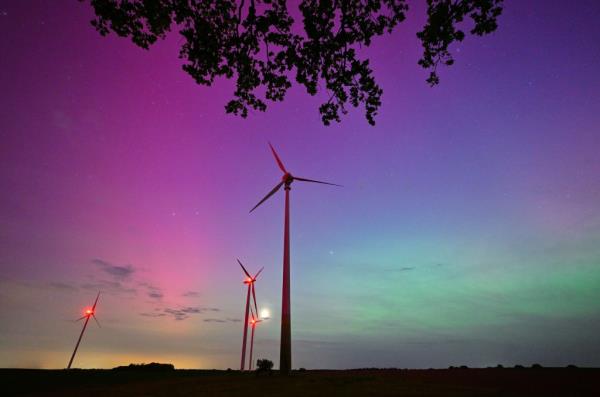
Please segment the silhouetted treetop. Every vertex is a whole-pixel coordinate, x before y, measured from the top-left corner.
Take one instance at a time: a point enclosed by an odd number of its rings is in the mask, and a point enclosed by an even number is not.
[[[282,101],[294,78],[311,96],[325,90],[328,98],[319,109],[324,124],[329,125],[333,120],[340,122],[340,114],[347,114],[348,103],[356,108],[362,103],[368,123],[375,124],[374,118],[381,104],[382,89],[376,82],[368,59],[360,59],[357,52],[361,47],[370,45],[373,38],[391,32],[405,17],[408,7],[407,0],[303,0],[293,3],[297,8],[297,24],[285,0],[89,0],[96,14],[92,24],[103,37],[112,31],[120,36],[129,38],[138,46],[147,49],[159,39],[163,39],[173,29],[177,29],[184,40],[179,55],[184,62],[183,69],[199,84],[211,86],[217,77],[235,78],[236,84],[232,99],[225,106],[227,112],[246,117],[249,109],[265,111],[267,107],[266,101]],[[432,86],[439,83],[437,68],[439,64],[450,65],[455,62],[449,50],[450,43],[464,40],[465,34],[457,25],[469,17],[474,24],[469,33],[480,36],[494,31],[497,27],[497,18],[502,12],[502,0],[427,0],[428,22],[417,35],[423,46],[423,56],[417,63],[431,71],[427,81]]]

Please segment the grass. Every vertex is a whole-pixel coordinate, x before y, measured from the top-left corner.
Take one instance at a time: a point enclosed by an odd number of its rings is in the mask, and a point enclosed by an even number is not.
[[[247,373],[241,373],[237,371],[179,370],[158,372],[144,371],[82,370],[48,370],[0,369],[0,381],[4,388],[3,396],[107,396],[111,397],[132,396],[212,396],[239,396],[251,394],[255,396],[401,396],[405,397],[422,396],[600,396],[600,369],[572,368],[495,369],[406,370],[352,370],[338,371],[320,370],[296,371],[289,376]]]

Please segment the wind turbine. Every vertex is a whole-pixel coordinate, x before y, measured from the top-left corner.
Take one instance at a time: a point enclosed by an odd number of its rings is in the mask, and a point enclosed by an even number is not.
[[[251,308],[251,315],[252,319],[250,320],[251,328],[251,340],[250,344],[249,365],[249,370],[252,370],[252,366],[253,348],[254,336],[255,330],[257,323],[264,321],[258,317],[258,315],[255,317],[254,313]],[[255,303],[256,305],[256,300]]]
[[[78,339],[76,345],[69,362],[67,369],[70,369],[75,356],[77,351],[83,335],[85,331],[90,318],[93,317],[100,328],[100,325],[95,315],[95,310],[99,297],[100,293],[99,291],[97,297],[92,307],[93,308],[87,308],[84,312],[84,316],[75,321],[79,321],[85,318],[85,321],[82,330]]]
[[[280,169],[283,173],[281,180],[269,193],[249,211],[252,212],[284,186],[285,192],[285,208],[284,231],[283,277],[282,296],[281,338],[280,345],[280,371],[288,374],[291,370],[291,322],[290,295],[290,246],[289,229],[290,215],[289,194],[292,182],[295,181],[309,182],[337,186],[342,186],[332,183],[293,176],[284,166],[272,145],[269,143],[270,148]]]
[[[246,347],[248,328],[249,319],[250,299],[251,292],[254,300],[255,311],[257,312],[256,296],[255,293],[254,284],[258,276],[262,271],[264,267],[257,272],[254,277],[247,271],[239,259],[237,260],[243,271],[247,277],[243,283],[248,285],[247,298],[246,297],[245,315],[243,337],[242,349],[241,358],[241,371],[243,371],[245,366],[245,359]]]

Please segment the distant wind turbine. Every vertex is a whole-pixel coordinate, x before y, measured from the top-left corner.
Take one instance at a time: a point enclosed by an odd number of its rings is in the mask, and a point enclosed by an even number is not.
[[[285,209],[284,232],[283,276],[282,298],[281,336],[280,347],[280,369],[281,373],[290,373],[292,364],[291,353],[291,319],[290,296],[290,249],[289,224],[290,220],[289,211],[289,193],[292,181],[298,181],[316,183],[337,186],[342,186],[332,183],[304,178],[296,177],[287,171],[272,145],[269,143],[270,148],[280,169],[283,173],[281,180],[269,193],[249,211],[253,211],[278,191],[285,185]]]
[[[247,277],[243,283],[248,285],[247,296],[246,300],[244,325],[243,336],[242,350],[241,357],[241,370],[243,371],[245,367],[245,360],[247,337],[249,320],[250,298],[252,293],[255,309],[258,313],[256,301],[256,296],[254,286],[257,278],[264,268],[262,268],[252,277],[238,258],[237,260],[243,271]]]
[[[258,317],[258,315],[255,316],[254,312],[251,307],[251,317],[252,317],[250,321],[251,327],[251,339],[250,343],[249,364],[249,370],[252,370],[253,358],[253,346],[255,330],[256,326],[258,323],[264,321]],[[256,299],[255,301],[255,307],[256,305]]]
[[[93,308],[87,308],[84,312],[84,316],[75,321],[79,321],[85,318],[85,321],[82,330],[78,339],[76,345],[69,362],[67,369],[70,369],[75,356],[77,351],[83,335],[85,331],[90,318],[93,317],[99,327],[101,327],[95,315],[95,311],[97,303],[99,298],[100,293],[99,291],[97,297],[92,307]]]

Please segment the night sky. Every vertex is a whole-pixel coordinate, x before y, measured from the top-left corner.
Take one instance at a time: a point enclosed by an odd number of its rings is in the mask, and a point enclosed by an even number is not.
[[[405,22],[390,36],[381,37],[366,51],[385,94],[375,128],[366,123],[362,109],[353,109],[338,125],[323,127],[317,109],[326,94],[311,97],[295,86],[284,101],[243,119],[224,113],[234,87],[225,79],[210,87],[198,86],[182,69],[177,54],[182,41],[176,33],[146,51],[113,34],[103,39],[90,24],[93,14],[90,4],[73,1],[0,1],[0,367],[65,368],[82,324],[74,322],[102,290],[97,312],[102,329],[91,322],[73,366],[88,368],[154,361],[169,362],[180,368],[238,368],[245,294],[238,256],[252,272],[266,266],[256,285],[259,304],[271,317],[257,328],[255,358],[270,358],[278,366],[283,213],[282,191],[251,214],[247,212],[278,182],[281,175],[267,146],[270,140],[292,174],[343,184],[344,188],[295,183],[291,193],[293,366],[310,368],[487,366],[524,364],[600,366],[600,66],[600,3],[594,0],[564,1],[507,1],[496,32],[487,37],[470,37],[452,48],[456,65],[441,69],[441,85],[431,89],[425,82],[428,72],[416,65],[422,50],[415,34],[425,22],[424,4],[415,1]]]

